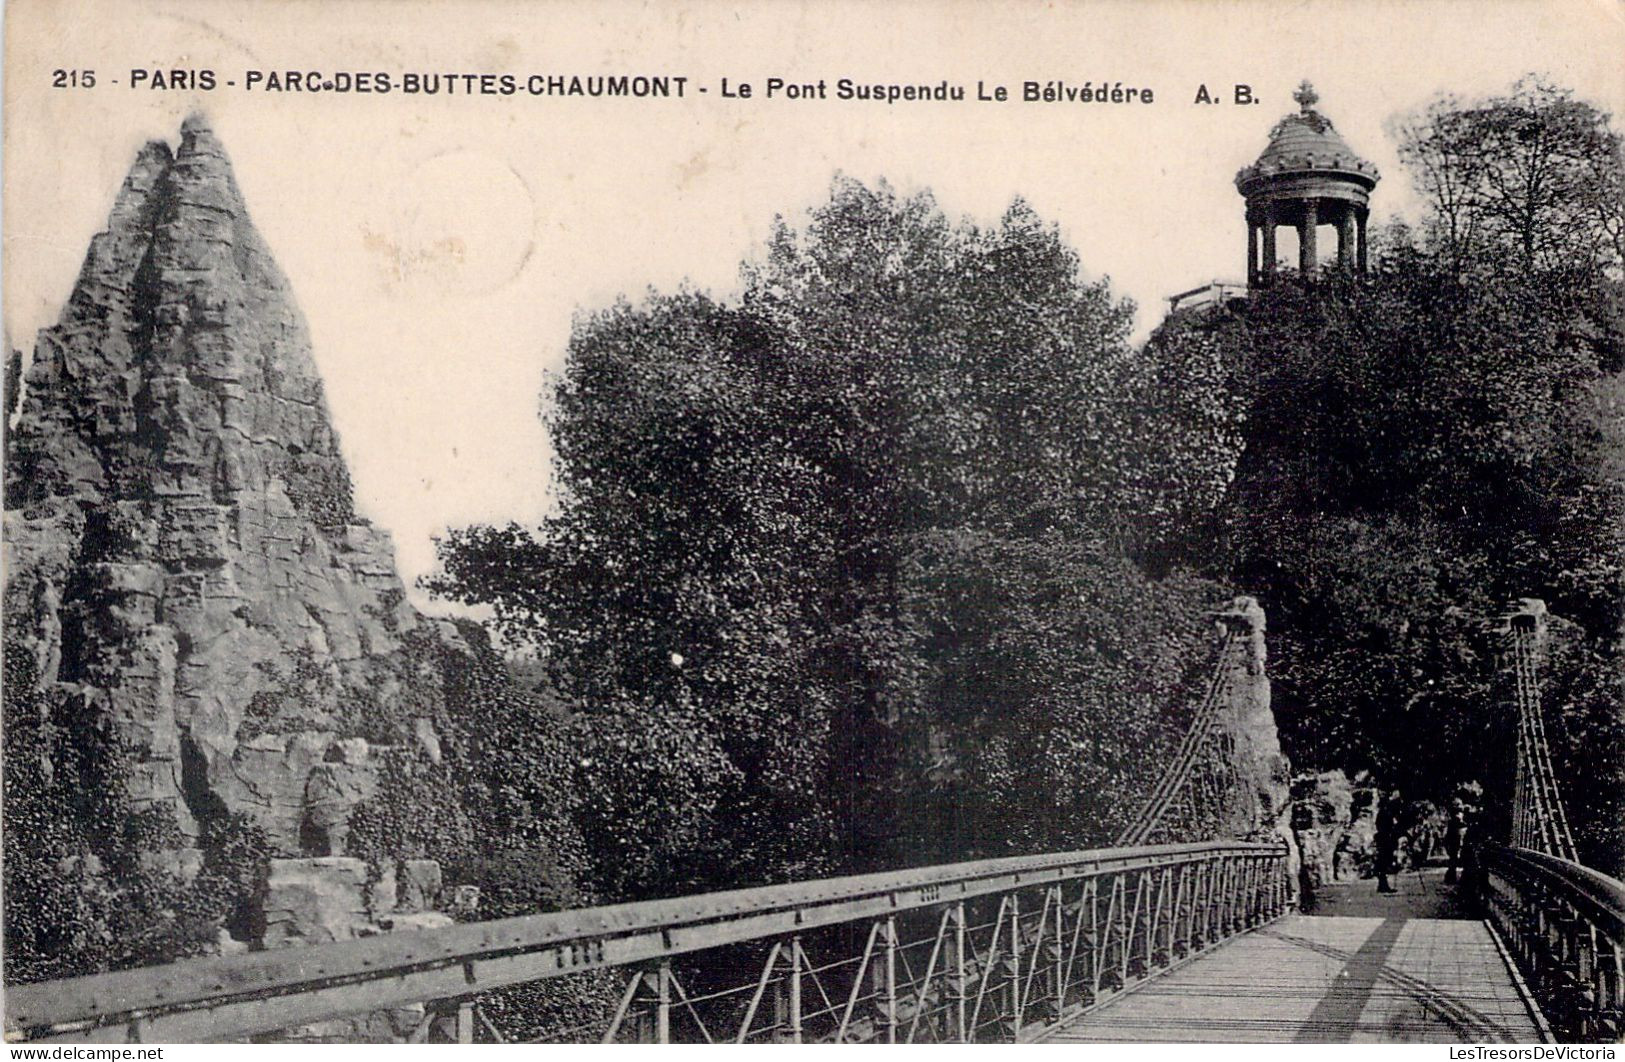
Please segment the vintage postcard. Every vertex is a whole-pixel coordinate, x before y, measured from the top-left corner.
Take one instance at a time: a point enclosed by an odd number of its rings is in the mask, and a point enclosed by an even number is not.
[[[906,0],[649,0],[10,0],[4,51],[4,1033],[10,1051],[31,1043],[1211,1043],[1618,1043],[1625,1001],[1625,7],[1617,0]]]

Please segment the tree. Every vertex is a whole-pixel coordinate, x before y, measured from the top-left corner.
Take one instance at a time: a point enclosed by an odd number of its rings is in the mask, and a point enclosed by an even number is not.
[[[1502,770],[1506,708],[1485,626],[1513,597],[1542,596],[1555,614],[1573,621],[1551,675],[1548,714],[1573,724],[1567,779],[1585,854],[1599,868],[1618,867],[1621,769],[1619,688],[1599,679],[1622,663],[1621,620],[1625,615],[1625,477],[1620,476],[1620,379],[1603,328],[1592,318],[1613,303],[1576,286],[1572,276],[1457,274],[1446,259],[1395,253],[1365,280],[1333,274],[1314,284],[1283,283],[1254,296],[1243,313],[1212,316],[1153,345],[1159,349],[1216,344],[1246,398],[1245,444],[1225,506],[1213,573],[1259,595],[1269,612],[1277,713],[1286,750],[1298,766],[1364,770],[1442,798],[1453,784]]]
[[[1132,308],[1082,271],[1058,232],[1018,201],[993,228],[949,222],[930,199],[842,180],[799,233],[781,220],[733,304],[686,292],[613,307],[583,319],[545,402],[561,505],[543,528],[465,528],[443,541],[437,593],[491,607],[508,642],[535,650],[559,691],[578,706],[604,781],[592,830],[615,897],[772,880],[1100,836],[1046,803],[998,820],[988,779],[996,749],[1017,755],[1019,773],[1053,762],[1055,733],[1096,732],[1063,759],[1106,805],[1133,801],[1144,778],[1109,766],[1123,751],[1101,734],[1154,732],[1184,673],[1176,666],[1165,683],[1133,683],[1126,650],[1103,662],[1079,627],[1122,646],[1124,629],[1143,631],[1163,665],[1187,648],[1217,590],[1189,582],[1161,591],[1122,558],[1125,548],[1163,536],[1169,515],[1215,503],[1229,472],[1221,467],[1194,484],[1176,475],[1178,439],[1159,410],[1172,378],[1148,376],[1127,340]],[[692,812],[656,834],[633,826],[642,786],[681,791],[669,804]],[[974,830],[927,831],[948,792]],[[1126,597],[1165,601],[1141,617],[1127,606],[1096,610]],[[1230,430],[1224,415],[1189,417],[1190,431]],[[954,782],[937,767],[946,760],[978,767]],[[1057,799],[1076,790],[1052,772],[1047,789]],[[1043,669],[1017,682],[1018,657]],[[998,592],[1008,579],[1042,598]],[[1023,644],[1001,665],[997,645]]]
[[[1583,268],[1618,274],[1622,260],[1621,142],[1605,113],[1532,74],[1516,83],[1509,94],[1468,105],[1453,97],[1439,98],[1420,113],[1405,117],[1395,127],[1402,155],[1429,210],[1429,235],[1440,253],[1457,270],[1479,263],[1496,264],[1503,256],[1508,267],[1526,271]]]
[[[894,810],[902,831],[923,839],[917,858],[939,861],[1105,845],[1131,820],[1184,732],[1212,667],[1210,614],[1226,601],[1221,586],[1182,574],[1151,581],[1130,561],[1104,546],[1053,532],[1023,540],[957,529],[929,533],[915,542],[902,569],[901,614],[912,631],[912,670],[900,678],[920,725],[903,749],[905,786]]]
[[[1433,101],[1420,113],[1403,117],[1391,129],[1399,146],[1400,157],[1410,169],[1412,181],[1428,206],[1428,239],[1455,273],[1462,271],[1482,248],[1482,208],[1483,157],[1461,98],[1447,94]]]
[[[1471,104],[1446,96],[1393,127],[1425,208],[1416,243],[1400,225],[1387,228],[1370,278],[1330,275],[1313,284],[1283,283],[1252,297],[1244,310],[1173,322],[1154,337],[1149,353],[1176,364],[1194,350],[1226,367],[1206,385],[1208,406],[1239,400],[1244,413],[1242,445],[1209,549],[1210,572],[1259,594],[1270,614],[1272,670],[1284,745],[1298,766],[1367,770],[1438,799],[1472,777],[1510,793],[1507,696],[1495,672],[1496,643],[1484,629],[1513,597],[1541,596],[1557,618],[1545,679],[1546,712],[1583,858],[1605,871],[1625,866],[1619,822],[1625,819],[1625,714],[1619,681],[1625,662],[1625,292],[1620,282],[1621,153],[1609,116],[1534,77],[1504,95]]]

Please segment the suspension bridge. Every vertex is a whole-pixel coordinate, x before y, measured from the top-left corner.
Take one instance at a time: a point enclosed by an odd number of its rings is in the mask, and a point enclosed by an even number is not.
[[[1545,606],[1523,601],[1501,632],[1518,732],[1508,843],[1478,849],[1478,871],[1452,890],[1427,870],[1402,878],[1399,894],[1379,897],[1359,882],[1327,891],[1312,914],[1299,912],[1291,844],[1258,828],[1235,837],[1237,739],[1223,717],[1233,684],[1261,667],[1261,624],[1249,628],[1244,611],[1222,616],[1217,662],[1188,730],[1144,807],[1112,848],[989,860],[526,916],[18,986],[5,995],[7,1041],[200,1042],[300,1035],[322,1021],[387,1012],[406,1041],[503,1041],[494,1003],[517,987],[557,978],[595,978],[607,1004],[587,1022],[547,1032],[551,1040],[673,1042],[1302,1041],[1618,1042],[1625,1013],[1625,885],[1578,863],[1544,729],[1539,677]]]

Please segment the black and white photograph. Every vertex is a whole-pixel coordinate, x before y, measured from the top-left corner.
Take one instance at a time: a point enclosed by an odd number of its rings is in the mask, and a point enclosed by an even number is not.
[[[763,0],[9,0],[4,10],[3,820],[0,947],[6,1059],[165,1060],[166,1045],[429,1045],[453,1053],[493,1045],[1051,1044],[1120,1058],[1135,1045],[1468,1045],[1429,1058],[1613,1059],[1625,1031],[1625,10],[1623,0]],[[1559,1044],[1573,1053],[1490,1054],[1482,1048]]]

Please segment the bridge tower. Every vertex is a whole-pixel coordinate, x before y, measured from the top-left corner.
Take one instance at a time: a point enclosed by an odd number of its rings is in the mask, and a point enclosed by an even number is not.
[[[1299,243],[1299,272],[1308,277],[1318,270],[1317,230],[1322,224],[1336,227],[1339,268],[1364,272],[1367,266],[1366,228],[1370,195],[1380,177],[1375,167],[1355,154],[1324,115],[1315,109],[1318,97],[1308,80],[1293,94],[1301,109],[1281,119],[1271,132],[1269,143],[1255,163],[1238,171],[1234,184],[1245,199],[1248,228],[1248,287],[1267,287],[1276,275],[1276,227],[1286,224],[1297,228]]]
[[[1297,857],[1287,818],[1290,802],[1290,766],[1281,751],[1271,708],[1270,682],[1265,669],[1265,614],[1253,597],[1239,597],[1214,617],[1220,638],[1215,663],[1191,723],[1144,806],[1118,836],[1116,843],[1125,846],[1230,838],[1245,839],[1276,837],[1291,847],[1294,869]]]
[[[1539,599],[1521,599],[1503,627],[1505,659],[1510,675],[1517,730],[1516,761],[1511,816],[1510,842],[1513,846],[1546,853],[1573,862],[1579,862],[1549,748],[1541,702],[1540,664],[1547,638],[1547,609]]]

